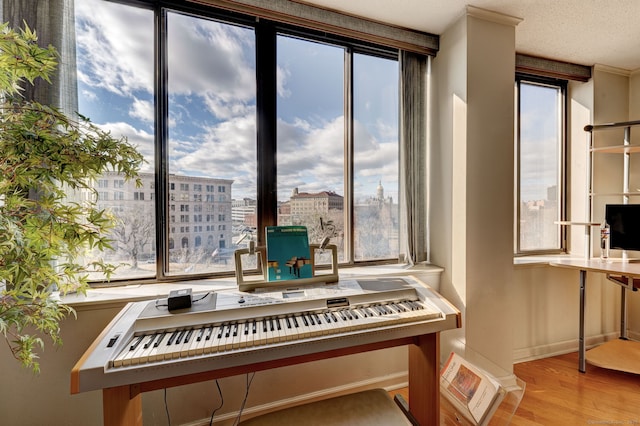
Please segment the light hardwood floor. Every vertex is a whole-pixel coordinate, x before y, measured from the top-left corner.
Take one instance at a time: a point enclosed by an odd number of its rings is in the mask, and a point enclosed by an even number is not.
[[[510,424],[514,426],[540,426],[617,425],[640,425],[640,376],[597,367],[587,364],[587,373],[578,372],[578,357],[576,352],[564,355],[516,364],[513,372],[526,383],[525,394]],[[496,413],[496,417],[490,422],[490,426],[501,426],[505,424],[504,420],[499,418],[500,413]],[[391,392],[394,394],[400,394],[408,401],[407,388]],[[457,424],[448,420],[444,414],[441,425],[452,425]]]
[[[636,375],[597,367],[587,364],[586,373],[579,373],[578,368],[578,353],[569,354],[516,364],[513,372],[526,383],[526,390],[522,401],[512,420],[513,425],[640,425],[640,375]]]

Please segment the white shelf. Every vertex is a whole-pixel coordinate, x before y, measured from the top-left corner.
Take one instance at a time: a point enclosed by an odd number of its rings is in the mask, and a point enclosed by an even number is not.
[[[598,196],[640,196],[640,191],[635,191],[633,192],[627,192],[607,193],[590,193],[589,195],[593,197]]]
[[[591,148],[591,153],[598,153],[619,154],[623,154],[640,153],[640,145],[617,145],[615,146],[595,147]]]
[[[568,221],[556,221],[555,224],[573,226],[600,226],[600,223],[592,222],[588,222]]]

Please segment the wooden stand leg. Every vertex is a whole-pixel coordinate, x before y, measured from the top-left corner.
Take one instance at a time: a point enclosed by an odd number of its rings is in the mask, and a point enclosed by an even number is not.
[[[119,386],[121,387],[107,388],[103,389],[103,412],[104,426],[142,426],[142,407],[141,394],[137,392],[130,386]]]
[[[439,333],[433,333],[416,337],[416,345],[409,345],[409,409],[415,419],[423,426],[440,425],[440,419],[439,368],[440,349],[439,346]]]

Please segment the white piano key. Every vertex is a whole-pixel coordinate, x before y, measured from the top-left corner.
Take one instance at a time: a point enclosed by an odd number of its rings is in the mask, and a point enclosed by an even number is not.
[[[203,346],[203,354],[207,354],[218,351],[218,343],[219,339],[217,338],[217,334],[221,326],[222,325],[212,325],[211,328],[207,328],[205,332],[205,342]]]
[[[283,334],[285,341],[292,341],[297,339],[297,333],[295,329],[293,321],[291,316],[285,316],[281,318]]]
[[[187,356],[194,356],[199,354],[197,350],[202,347],[204,339],[204,335],[206,327],[202,326],[194,329],[193,333],[188,349]]]
[[[240,350],[251,349],[264,345],[289,342],[310,338],[321,338],[332,335],[419,321],[426,318],[432,318],[432,311],[419,301],[402,300],[380,302],[371,304],[318,311],[306,311],[235,321],[165,330],[158,330],[133,336],[123,349],[109,364],[114,367],[122,367],[153,362]]]
[[[144,364],[148,362],[148,355],[151,350],[153,346],[153,343],[157,337],[159,333],[153,333],[146,335],[142,343],[141,342],[142,350],[137,356],[137,364]]]
[[[151,351],[148,354],[149,363],[150,362],[158,361],[163,359],[159,354],[159,353],[164,341],[166,340],[168,333],[163,331],[164,332],[159,333],[151,347]]]
[[[279,334],[276,328],[273,319],[269,317],[264,319],[263,324],[263,331],[265,335],[266,339],[266,344],[273,344],[279,342]]]
[[[231,325],[231,350],[235,350],[239,349],[240,345],[241,333],[241,323],[235,322]]]
[[[251,332],[251,321],[246,321],[241,323],[239,329],[238,334],[239,332],[238,347],[240,348],[251,347],[253,344],[253,335]]]

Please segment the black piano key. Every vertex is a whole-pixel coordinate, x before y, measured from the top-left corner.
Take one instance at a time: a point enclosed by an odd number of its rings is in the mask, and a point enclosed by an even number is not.
[[[194,329],[189,329],[186,334],[184,339],[184,343],[188,343],[190,340],[193,334]]]
[[[211,340],[210,339],[213,333],[214,326],[210,325],[212,326],[208,326],[206,330],[205,341]]]
[[[136,349],[139,345],[142,340],[143,340],[145,336],[143,335],[141,335],[134,339],[129,349],[132,351]]]
[[[203,327],[199,329],[198,334],[196,338],[196,339],[199,343],[202,339],[204,335],[205,329],[205,327]]]
[[[144,347],[145,349],[149,348],[158,335],[158,333],[153,333],[155,334],[151,335],[147,341],[146,343],[145,341]]]
[[[166,336],[166,332],[162,332],[161,334],[158,334],[158,338],[157,339],[153,345],[154,348],[157,348],[161,343],[165,337]]]
[[[179,333],[179,330],[175,330],[171,335],[168,341],[167,340],[167,345],[172,345],[173,343],[176,339]]]
[[[233,328],[233,333],[232,333],[235,338],[238,334],[238,325],[239,327],[238,323],[234,323]]]

